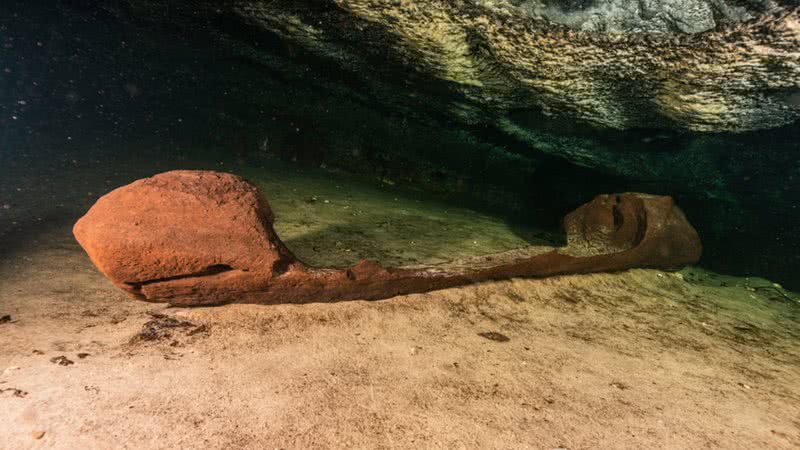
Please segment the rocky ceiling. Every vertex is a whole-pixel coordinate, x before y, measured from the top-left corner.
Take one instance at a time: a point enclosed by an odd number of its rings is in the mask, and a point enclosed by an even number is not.
[[[529,2],[493,1],[341,0],[322,2],[245,0],[231,4],[231,11],[253,27],[273,33],[320,56],[333,59],[356,74],[369,67],[371,76],[395,76],[398,66],[439,79],[460,96],[438,104],[443,111],[468,123],[493,122],[510,133],[518,133],[515,124],[506,117],[509,111],[531,109],[552,117],[566,118],[615,129],[650,127],[707,131],[741,131],[778,127],[792,122],[800,116],[800,85],[800,14],[796,8],[766,8],[762,2],[737,6],[721,0],[674,0],[623,2],[618,0]],[[370,58],[387,58],[384,64],[371,64]],[[550,20],[553,16],[577,29]],[[611,32],[582,31],[597,28]]]

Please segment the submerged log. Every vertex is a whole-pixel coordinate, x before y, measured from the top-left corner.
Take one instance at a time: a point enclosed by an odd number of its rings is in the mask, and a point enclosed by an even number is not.
[[[622,270],[636,267],[675,268],[698,261],[701,251],[700,238],[670,197],[630,193],[599,196],[566,216],[563,223],[567,234],[567,246],[559,248],[541,246],[428,266],[386,268],[375,262],[363,260],[349,269],[332,269],[311,267],[296,258],[279,238],[273,228],[274,216],[267,202],[255,186],[235,175],[206,171],[173,171],[136,181],[106,194],[74,226],[74,235],[98,269],[116,285],[141,300],[187,306],[235,303],[292,303],[325,302],[356,299],[374,300],[491,280]]]

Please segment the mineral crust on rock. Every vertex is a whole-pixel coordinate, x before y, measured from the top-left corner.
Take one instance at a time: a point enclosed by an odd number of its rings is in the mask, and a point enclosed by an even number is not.
[[[236,175],[205,171],[172,171],[137,181],[117,189],[102,197],[74,226],[74,234],[97,268],[117,286],[139,299],[176,305],[203,305],[233,303],[297,303],[363,299],[379,299],[490,280],[621,270],[636,267],[672,268],[698,261],[701,253],[700,238],[670,198],[632,193],[600,196],[565,217],[568,244],[565,248],[535,247],[426,267],[385,268],[374,262],[364,260],[349,269],[341,270],[309,267],[293,256],[273,230],[273,215],[268,204],[256,187]]]
[[[600,127],[623,129],[642,127],[673,128],[700,131],[742,131],[779,127],[800,118],[800,105],[788,99],[800,90],[800,10],[790,2],[756,2],[746,7],[741,2],[669,0],[641,2],[610,1],[552,2],[498,0],[494,2],[417,0],[342,0],[285,4],[260,0],[237,0],[231,10],[254,29],[272,33],[356,73],[382,74],[386,80],[394,73],[426,73],[462,96],[462,101],[442,105],[451,116],[466,122],[489,122],[512,111],[535,110],[551,116],[584,121]],[[388,55],[387,63],[363,70],[369,55]],[[434,96],[432,105],[441,104]]]

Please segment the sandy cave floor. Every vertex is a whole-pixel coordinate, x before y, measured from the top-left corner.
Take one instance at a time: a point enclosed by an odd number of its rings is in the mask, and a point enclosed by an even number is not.
[[[762,279],[730,277],[691,267],[675,273],[652,270],[489,283],[373,302],[268,306],[241,305],[185,309],[132,301],[97,273],[69,233],[73,221],[100,193],[136,178],[172,167],[204,166],[173,161],[98,168],[109,163],[63,159],[45,168],[21,159],[12,175],[0,178],[0,228],[0,316],[11,315],[0,328],[0,448],[444,448],[798,448],[800,444],[800,309],[791,294]],[[330,175],[239,168],[262,187],[276,212],[278,231],[296,253],[314,264],[346,265],[364,256],[389,264],[431,262],[503,250],[554,238],[548,233],[508,226],[502,220]]]

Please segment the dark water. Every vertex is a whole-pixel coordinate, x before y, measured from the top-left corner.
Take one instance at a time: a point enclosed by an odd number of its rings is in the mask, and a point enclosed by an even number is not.
[[[451,103],[468,102],[440,79],[386,62],[380,73],[353,76],[353,68],[274,33],[262,32],[227,13],[194,16],[179,8],[162,10],[161,17],[142,13],[148,2],[8,2],[0,5],[0,182],[2,189],[0,231],[7,235],[6,248],[20,244],[7,237],[51,223],[69,223],[105,191],[131,180],[173,167],[208,167],[208,161],[218,161],[218,167],[259,167],[279,159],[298,170],[329,171],[389,189],[409,190],[452,206],[466,206],[504,219],[515,227],[556,232],[561,216],[599,193],[633,191],[673,195],[702,236],[705,251],[701,266],[731,274],[761,276],[800,289],[800,240],[795,229],[800,221],[800,128],[796,123],[775,129],[742,133],[701,133],[670,129],[611,130],[572,120],[552,118],[532,109],[510,110],[473,123],[457,120],[431,102],[413,99],[432,98]],[[36,207],[23,204],[15,192],[22,177],[27,189],[41,188],[36,203],[59,200],[43,217],[19,218],[15,209]],[[75,194],[64,194],[64,186],[75,186]],[[99,172],[90,184],[86,173]],[[576,148],[590,156],[576,158]]]

